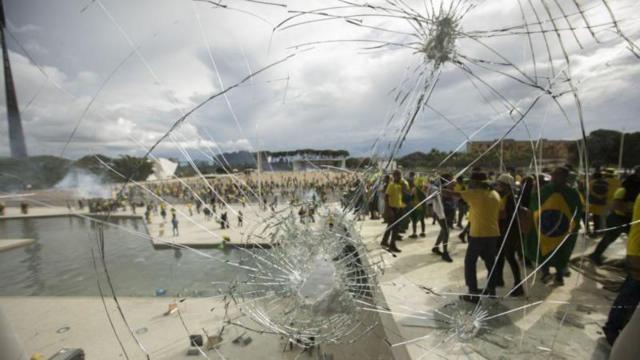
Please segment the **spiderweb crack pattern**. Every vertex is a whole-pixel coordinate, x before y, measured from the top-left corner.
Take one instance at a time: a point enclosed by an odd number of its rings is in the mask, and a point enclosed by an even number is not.
[[[348,37],[301,42],[290,47],[291,55],[257,70],[230,86],[224,86],[211,50],[207,44],[208,55],[221,89],[185,112],[171,99],[181,115],[153,145],[138,144],[150,159],[160,143],[172,141],[212,194],[231,212],[235,211],[207,181],[190,154],[180,143],[185,137],[178,132],[194,113],[213,100],[223,97],[237,128],[243,130],[226,94],[273,67],[282,65],[295,55],[329,44],[364,44],[364,51],[408,51],[416,60],[391,93],[394,103],[391,116],[383,120],[385,127],[370,149],[371,158],[385,160],[384,170],[388,170],[414,128],[429,110],[464,135],[465,141],[439,164],[438,169],[446,167],[452,157],[479,133],[498,120],[509,121],[510,125],[489,148],[455,174],[454,179],[469,170],[518,127],[525,128],[532,151],[531,170],[539,177],[538,152],[541,136],[534,136],[528,126],[533,120],[530,114],[544,101],[551,103],[568,123],[579,126],[583,145],[579,146],[581,171],[589,174],[589,162],[584,145],[586,137],[577,77],[574,68],[574,46],[583,51],[596,48],[613,33],[633,56],[640,58],[640,49],[620,25],[629,19],[618,20],[610,1],[518,0],[520,23],[495,26],[488,20],[486,28],[472,29],[465,21],[491,1],[452,0],[415,2],[396,0],[369,2],[341,1],[316,9],[298,10],[277,2],[246,0],[224,1],[197,0],[199,5],[248,15],[272,26],[275,35],[324,22],[340,22],[348,25]],[[353,217],[358,197],[372,198],[372,191],[382,183],[378,168],[362,165],[351,175],[356,181],[356,189],[341,209],[320,206],[318,222],[299,223],[292,214],[293,205],[282,210],[261,212],[243,242],[255,245],[255,249],[241,251],[252,260],[250,264],[222,261],[225,265],[248,271],[247,279],[234,281],[221,292],[226,308],[233,306],[256,324],[249,326],[227,318],[227,323],[253,332],[277,335],[306,348],[321,344],[356,342],[379,325],[379,315],[397,315],[400,311],[379,305],[380,288],[386,285],[379,280],[386,268],[394,268],[386,260],[391,254],[367,248]],[[402,314],[436,322],[436,332],[396,342],[390,347],[413,344],[422,348],[421,359],[438,352],[455,339],[461,344],[471,344],[475,338],[492,332],[491,321],[511,314],[523,312],[543,304],[546,300],[527,299],[524,305],[504,309],[496,305],[495,298],[486,295],[477,306],[467,307],[449,299],[455,294],[433,289],[404,277],[410,287],[418,288],[428,299],[436,299],[442,304],[424,309],[404,309]],[[474,132],[468,133],[432,101],[439,82],[452,70],[459,73],[495,115]],[[141,61],[159,86],[163,84],[136,44],[100,0],[95,0],[83,7],[97,6],[114,25],[132,49],[104,81],[84,109],[62,151],[72,142],[78,128],[101,91],[123,64],[134,56]],[[121,318],[126,322],[126,316],[120,305],[109,274],[104,249],[108,240],[99,232],[94,266],[101,264],[107,276],[108,293],[98,282],[102,299],[111,294]],[[501,38],[520,39],[529,48],[524,61],[516,61],[491,42]],[[232,173],[230,164],[222,157],[223,166],[233,185],[244,197],[263,202],[262,192]],[[260,15],[259,8],[265,6],[286,9],[290,15],[274,25]],[[161,202],[169,202],[142,184],[131,181],[132,176],[120,175],[124,180],[118,195],[138,187]],[[515,84],[528,90],[521,96],[511,96],[500,89],[499,82]],[[543,263],[538,261],[531,272],[525,275],[522,284],[532,286]],[[152,358],[127,323],[131,335],[147,357]],[[437,338],[432,347],[419,344],[429,337]],[[560,318],[560,329],[572,304],[568,304]],[[167,243],[171,247],[198,252],[190,247]],[[209,147],[204,154],[221,155]],[[361,31],[367,31],[368,37],[354,37]],[[185,187],[197,197],[197,192],[184,183]],[[505,301],[515,286],[500,299]],[[196,9],[195,14],[201,31],[202,26]],[[108,219],[99,226],[112,226]],[[256,7],[249,11],[243,2]],[[593,15],[603,11],[607,18]],[[517,226],[515,219],[510,219],[510,226]],[[372,185],[365,179],[375,177]],[[430,196],[413,209],[430,200]],[[573,102],[564,101],[570,95]]]

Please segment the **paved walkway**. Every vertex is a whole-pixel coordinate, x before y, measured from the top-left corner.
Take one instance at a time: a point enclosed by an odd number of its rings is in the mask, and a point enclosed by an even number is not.
[[[439,229],[428,222],[426,238],[408,239],[398,243],[403,252],[394,256],[381,250],[378,244],[385,225],[378,221],[367,220],[360,223],[362,235],[372,256],[382,256],[386,263],[386,269],[380,280],[380,288],[388,310],[381,315],[384,334],[371,342],[342,347],[335,354],[352,354],[341,358],[389,358],[389,354],[374,346],[384,344],[380,339],[384,337],[392,344],[408,341],[412,343],[391,348],[405,348],[413,359],[445,358],[450,359],[492,359],[501,357],[513,359],[536,359],[559,358],[574,359],[605,358],[608,350],[601,340],[600,326],[603,324],[615,294],[602,289],[600,285],[574,272],[563,287],[553,289],[540,283],[539,278],[527,290],[528,297],[483,300],[481,308],[496,317],[472,341],[464,342],[450,331],[439,329],[433,317],[434,310],[446,313],[453,307],[462,311],[471,311],[474,307],[459,303],[456,295],[465,291],[463,276],[463,260],[466,246],[457,239],[458,230],[451,233],[450,252],[454,262],[446,263],[429,252]],[[119,347],[110,329],[100,298],[54,298],[34,297],[24,298],[2,297],[0,304],[14,324],[28,351],[52,351],[62,346],[83,346],[94,359],[113,359],[119,356]],[[174,316],[162,317],[171,299],[164,298],[123,298],[123,307],[133,327],[143,332],[139,336],[156,359],[182,359],[187,345],[183,324]],[[215,221],[205,221],[202,214],[189,215],[186,206],[177,206],[181,236],[172,237],[170,223],[161,223],[159,216],[154,216],[148,228],[155,242],[173,242],[195,246],[220,244],[222,236],[229,236],[233,242],[241,242],[251,223],[262,213],[255,207],[244,208],[245,226],[237,229],[235,216],[229,212],[232,230],[221,230]],[[189,299],[180,305],[188,328],[192,331],[204,328],[213,333],[220,327],[220,303],[213,299]],[[294,358],[293,354],[281,353],[283,344],[268,336],[251,335],[256,343],[245,349],[233,344],[225,344],[222,349],[226,358]],[[130,358],[141,358],[142,354],[121,324],[117,324],[128,352],[135,355]],[[31,209],[31,215],[53,215],[68,212],[66,208],[51,209]],[[618,241],[611,246],[608,255],[624,255],[624,242]],[[587,240],[578,242],[575,253],[584,252],[594,244]],[[115,318],[119,317],[111,300],[107,300],[108,312]],[[477,270],[480,283],[484,281],[486,274],[480,262]],[[504,278],[508,286],[513,283],[507,265]],[[15,209],[8,208],[7,216],[20,216]],[[501,288],[498,295],[505,294],[508,288]],[[72,331],[56,332],[68,326]],[[498,315],[519,308],[525,308],[503,315]],[[388,357],[375,356],[376,351]],[[119,215],[133,215],[122,211]]]
[[[546,359],[550,358],[569,359],[606,359],[609,349],[603,340],[601,329],[616,294],[602,289],[601,285],[574,272],[565,281],[565,287],[552,288],[542,284],[538,275],[534,285],[529,281],[527,296],[522,298],[484,299],[479,307],[493,316],[521,307],[526,309],[499,316],[487,322],[487,327],[471,342],[462,341],[450,331],[439,329],[434,311],[449,313],[451,308],[466,311],[474,311],[474,306],[458,300],[458,294],[466,292],[464,284],[464,256],[467,246],[458,239],[459,230],[452,232],[449,250],[454,263],[446,263],[430,252],[439,231],[438,226],[427,223],[427,238],[407,239],[397,244],[402,251],[395,257],[388,253],[382,253],[386,263],[385,273],[382,277],[380,285],[395,322],[404,341],[419,339],[406,346],[412,359],[444,358],[449,359]],[[379,248],[380,236],[385,226],[379,221],[366,220],[361,232],[373,253]],[[509,268],[505,263],[504,276],[507,287],[498,289],[498,296],[506,294],[514,283]],[[622,257],[625,252],[623,241],[617,241],[607,252],[608,256]],[[574,254],[578,254],[593,247],[593,240],[585,239],[578,242]],[[477,266],[480,285],[486,281],[486,272],[480,259]],[[584,266],[593,266],[586,261]]]
[[[122,350],[109,322],[108,314],[130,359],[145,359],[144,354],[123,322],[116,307],[110,298],[106,298],[107,310],[99,297],[0,297],[0,307],[5,313],[22,342],[23,348],[29,355],[39,352],[47,358],[63,347],[83,348],[87,355],[87,359],[110,360],[124,358]],[[224,326],[224,305],[219,299],[205,298],[191,298],[176,302],[180,311],[165,315],[174,300],[169,298],[132,298],[120,297],[119,301],[129,323],[139,341],[153,359],[172,360],[202,358],[197,356],[187,356],[188,334],[204,334],[203,329],[210,335],[217,335]],[[284,338],[277,336],[247,331],[238,326],[226,326],[222,335],[223,341],[219,349],[221,357],[214,349],[206,352],[210,359],[297,359],[300,354],[299,348],[290,351]],[[388,348],[380,339],[384,338],[382,327],[378,325],[371,333],[356,344],[322,346],[320,352],[334,354],[334,359],[388,359],[392,356]],[[233,309],[229,314],[234,321],[247,326],[256,326]],[[251,342],[246,345],[231,342],[243,334]]]

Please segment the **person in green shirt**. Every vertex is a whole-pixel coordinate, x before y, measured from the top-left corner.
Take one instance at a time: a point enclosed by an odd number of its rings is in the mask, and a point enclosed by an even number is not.
[[[553,171],[551,182],[543,186],[540,191],[540,202],[537,197],[532,197],[529,209],[533,212],[533,226],[526,238],[525,245],[525,256],[534,264],[543,264],[541,268],[543,282],[547,283],[554,279],[555,286],[562,286],[564,282],[563,278],[572,252],[577,239],[577,232],[583,211],[581,198],[577,190],[568,184],[570,172],[567,167],[558,167]],[[551,275],[549,270],[552,265],[556,269],[555,278]]]
[[[510,294],[512,296],[521,296],[525,294],[521,284],[520,262],[518,262],[517,255],[522,250],[521,226],[518,215],[520,210],[515,191],[515,179],[508,173],[504,173],[499,176],[495,184],[496,189],[500,195],[500,218],[499,222],[501,237],[498,246],[498,253],[495,270],[496,286],[500,287],[505,285],[503,272],[505,261],[509,264],[514,280],[514,287]],[[502,251],[499,250],[502,246]]]

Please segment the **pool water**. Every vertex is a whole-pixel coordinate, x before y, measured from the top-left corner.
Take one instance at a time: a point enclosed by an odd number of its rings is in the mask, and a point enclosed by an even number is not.
[[[104,292],[109,295],[106,279],[98,256],[97,227],[95,223],[87,219],[69,216],[50,218],[0,220],[0,239],[17,238],[31,238],[37,241],[29,246],[0,253],[0,296],[98,296],[97,275]],[[157,289],[166,289],[166,296],[210,296],[218,294],[217,290],[225,287],[224,282],[246,279],[246,270],[221,262],[225,260],[250,266],[253,258],[243,250],[219,250],[215,249],[199,250],[212,258],[187,250],[164,249],[155,251],[149,239],[132,234],[131,231],[146,234],[146,228],[140,219],[113,219],[115,224],[128,230],[110,226],[104,226],[106,262],[117,296],[155,296]],[[96,255],[99,276],[95,271],[92,258],[92,248]]]

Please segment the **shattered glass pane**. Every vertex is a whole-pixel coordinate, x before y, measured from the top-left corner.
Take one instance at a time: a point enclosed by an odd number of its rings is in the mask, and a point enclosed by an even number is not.
[[[69,24],[61,27],[35,15],[40,5],[6,1],[4,33],[13,67],[18,99],[29,142],[39,153],[86,160],[83,168],[51,163],[37,172],[68,171],[49,192],[26,185],[26,167],[0,170],[23,190],[3,189],[0,200],[7,200],[7,219],[0,219],[0,234],[23,252],[0,254],[0,330],[12,334],[10,354],[54,353],[58,346],[83,348],[89,358],[296,358],[308,355],[323,359],[548,358],[605,358],[610,354],[601,330],[626,273],[611,264],[597,268],[588,256],[597,242],[579,225],[590,226],[590,181],[595,169],[586,134],[605,125],[600,119],[630,113],[610,122],[636,131],[637,89],[626,82],[638,78],[638,2],[630,0],[457,0],[311,1],[206,0],[130,3],[110,0],[73,1],[50,10]],[[564,205],[546,212],[528,209],[524,220],[525,177],[512,184],[517,199],[514,212],[506,220],[506,232],[520,239],[513,245],[504,234],[496,242],[498,263],[483,254],[472,257],[461,226],[418,223],[416,212],[434,214],[452,192],[455,181],[485,167],[499,176],[515,161],[532,181],[528,189],[537,209],[543,206],[540,183],[559,162],[544,149],[561,137],[572,138],[574,182],[582,184],[579,212]],[[448,149],[428,164],[415,162],[404,172],[418,171],[411,184],[425,189],[425,196],[402,194],[408,210],[391,217],[381,204],[391,198],[386,181],[403,156],[428,147]],[[386,226],[411,226],[414,232],[400,241]],[[357,149],[358,159],[336,150],[309,150],[309,146]],[[505,157],[504,145],[521,138],[517,155]],[[607,252],[625,258],[625,246],[617,241]],[[530,236],[537,240],[534,260],[525,253]],[[570,247],[565,268],[552,261]],[[629,220],[590,235],[628,227]],[[7,94],[6,107],[11,121],[11,98]],[[469,276],[480,281],[472,292]],[[607,85],[621,88],[607,95]],[[92,41],[75,38],[82,32]]]

